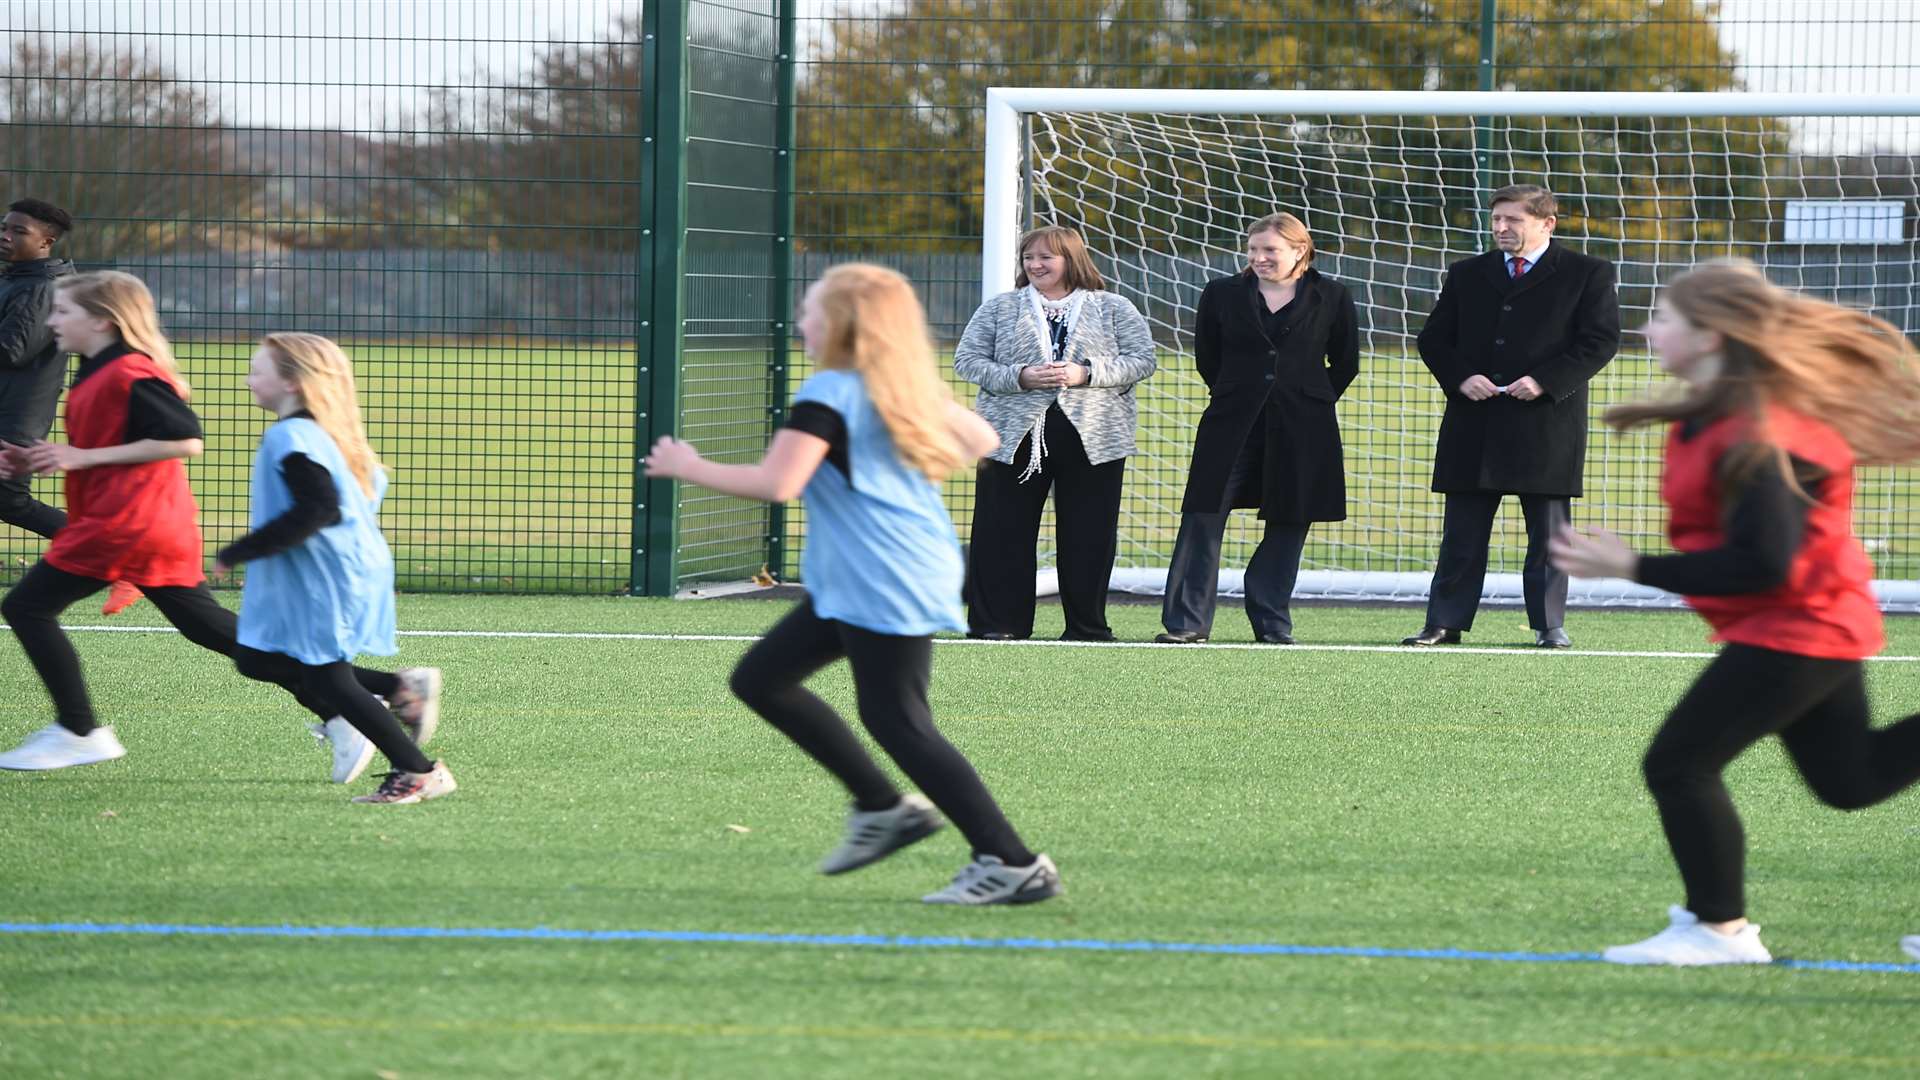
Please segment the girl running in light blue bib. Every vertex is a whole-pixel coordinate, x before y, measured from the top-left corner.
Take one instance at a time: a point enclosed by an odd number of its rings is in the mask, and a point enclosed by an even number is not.
[[[788,423],[756,465],[723,465],[704,460],[690,444],[665,436],[646,457],[646,475],[678,478],[735,496],[776,502],[802,495],[810,531],[801,566],[809,596],[747,651],[732,675],[732,692],[835,775],[854,797],[845,840],[819,867],[833,875],[870,864],[938,830],[950,817],[972,846],[974,857],[947,887],[923,897],[929,904],[1026,904],[1060,894],[1059,876],[1050,858],[1027,849],[965,757],[935,728],[928,703],[933,632],[964,628],[960,606],[962,563],[953,529],[936,483],[999,444],[988,423],[956,404],[936,371],[923,311],[906,278],[880,266],[852,264],[832,268],[804,296],[798,325],[807,351],[819,369],[797,393]],[[836,711],[801,685],[814,672],[844,656],[853,670],[861,721],[871,736],[925,794],[900,793]]]
[[[419,750],[436,725],[440,677],[436,669],[409,669],[392,674],[356,669],[351,660],[360,653],[396,653],[392,557],[378,526],[377,510],[388,480],[363,431],[350,362],[335,342],[309,333],[268,334],[252,358],[247,383],[257,403],[280,417],[262,439],[252,470],[250,532],[217,554],[219,568],[248,563],[234,660],[242,675],[270,682],[296,681],[305,696],[336,715],[325,732],[335,745],[337,770],[341,748],[356,745],[334,728],[348,724],[385,755],[393,767],[378,790],[354,802],[414,803],[449,793],[457,786],[443,764],[429,759]],[[357,757],[362,767],[371,749],[363,747]]]

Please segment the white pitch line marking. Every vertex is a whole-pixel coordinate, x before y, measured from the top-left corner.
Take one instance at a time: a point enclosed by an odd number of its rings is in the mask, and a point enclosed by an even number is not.
[[[936,645],[996,648],[1074,648],[1202,651],[1257,651],[1277,653],[1322,652],[1354,652],[1415,656],[1458,655],[1556,656],[1660,659],[1711,659],[1719,654],[1712,651],[1681,651],[1546,649],[1524,646],[1502,647],[1454,646],[1421,647],[1396,645],[1320,644],[1271,645],[1249,642],[1213,642],[1185,645],[1150,642],[1089,642],[1048,640],[988,641],[960,638],[934,638]],[[508,631],[482,630],[400,630],[399,637],[446,638],[721,642],[748,643],[760,640],[760,635],[696,634],[625,632]],[[64,629],[80,632],[123,633],[178,633],[171,627],[76,625]],[[1887,655],[1867,658],[1869,662],[1903,663],[1920,662],[1920,655]]]

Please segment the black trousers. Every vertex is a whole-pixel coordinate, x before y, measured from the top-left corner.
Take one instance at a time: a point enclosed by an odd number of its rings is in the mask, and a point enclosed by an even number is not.
[[[1011,865],[1027,865],[1033,858],[967,760],[935,727],[928,702],[932,639],[885,635],[816,616],[810,600],[801,602],[745,653],[730,677],[731,692],[839,779],[862,810],[887,809],[896,803],[900,793],[835,710],[800,684],[825,666],[845,656],[852,668],[859,718],[869,734],[915,785],[951,820],[978,853],[994,855]]]
[[[1493,521],[1503,496],[1491,493],[1450,493],[1445,496],[1443,530],[1427,608],[1427,626],[1471,630],[1483,588]],[[1560,628],[1564,622],[1569,575],[1552,565],[1548,555],[1548,543],[1555,530],[1570,522],[1570,499],[1561,496],[1519,495],[1526,524],[1527,548],[1521,577],[1529,625],[1537,631]]]
[[[1216,608],[1222,542],[1229,514],[1225,513],[1183,513],[1171,561],[1163,606],[1163,626],[1170,631],[1210,632]],[[1270,521],[1245,570],[1243,602],[1255,635],[1292,634],[1290,602],[1309,525]]]
[[[1216,608],[1222,541],[1230,512],[1183,513],[1171,560],[1163,603],[1163,625],[1168,631],[1210,633]],[[1309,525],[1269,521],[1245,571],[1244,606],[1255,635],[1291,634],[1290,602]],[[1258,488],[1265,463],[1265,416],[1253,426],[1229,470],[1223,497],[1225,505],[1244,504],[1249,497],[1259,502]]]
[[[1878,730],[1872,730],[1861,662],[1819,659],[1730,643],[1706,669],[1673,710],[1646,753],[1643,770],[1686,889],[1687,908],[1705,922],[1724,922],[1744,916],[1744,834],[1721,774],[1726,766],[1757,741],[1776,733],[1809,788],[1823,803],[1842,810],[1863,808],[1885,800],[1920,779],[1920,714]]]
[[[1045,414],[1047,452],[1040,472],[1022,484],[1019,480],[1032,452],[1032,434],[1023,439],[1011,465],[983,460],[976,475],[976,504],[968,551],[966,599],[970,634],[1002,633],[1024,639],[1032,635],[1036,600],[1037,544],[1041,519],[1050,488],[1056,507],[1058,577],[1068,640],[1111,640],[1112,633],[1106,619],[1106,602],[1117,545],[1117,530],[1126,459],[1091,465],[1078,432],[1056,405]]]
[[[58,623],[58,616],[73,604],[108,587],[109,582],[64,572],[41,560],[31,567],[0,601],[0,617],[6,620],[52,697],[58,722],[77,735],[85,735],[98,726],[77,653]],[[219,604],[204,584],[194,586],[142,588],[143,593],[172,625],[193,643],[232,658],[238,652],[236,615]],[[282,687],[322,720],[345,714],[335,708],[332,697],[311,695],[301,679],[285,671],[268,680]],[[390,697],[398,690],[398,677],[390,673],[351,668],[356,679],[372,693]]]
[[[0,478],[0,520],[48,539],[65,525],[67,518],[64,512],[34,498],[31,493],[31,476]]]

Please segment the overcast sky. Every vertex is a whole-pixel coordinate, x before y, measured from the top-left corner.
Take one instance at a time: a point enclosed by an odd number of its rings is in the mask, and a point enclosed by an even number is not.
[[[0,0],[0,29],[106,36],[199,82],[232,124],[381,130],[426,104],[422,85],[469,84],[482,73],[523,71],[528,58],[549,41],[595,41],[619,14],[638,14],[638,0]],[[1909,92],[1920,73],[1920,3],[1915,0],[1721,0],[1722,39],[1739,57],[1752,90]],[[803,18],[845,8],[871,14],[887,0],[801,0]],[[765,7],[768,0],[733,0],[743,8]]]

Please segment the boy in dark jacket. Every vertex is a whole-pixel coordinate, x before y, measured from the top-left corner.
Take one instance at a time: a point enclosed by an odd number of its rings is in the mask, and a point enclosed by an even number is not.
[[[47,323],[57,280],[73,272],[69,261],[52,257],[53,247],[73,225],[68,212],[35,198],[13,201],[0,224],[0,362],[0,439],[23,446],[45,439],[50,432],[64,381],[66,355],[57,347]],[[28,475],[0,480],[0,520],[49,538],[65,524],[65,513],[33,498]]]

